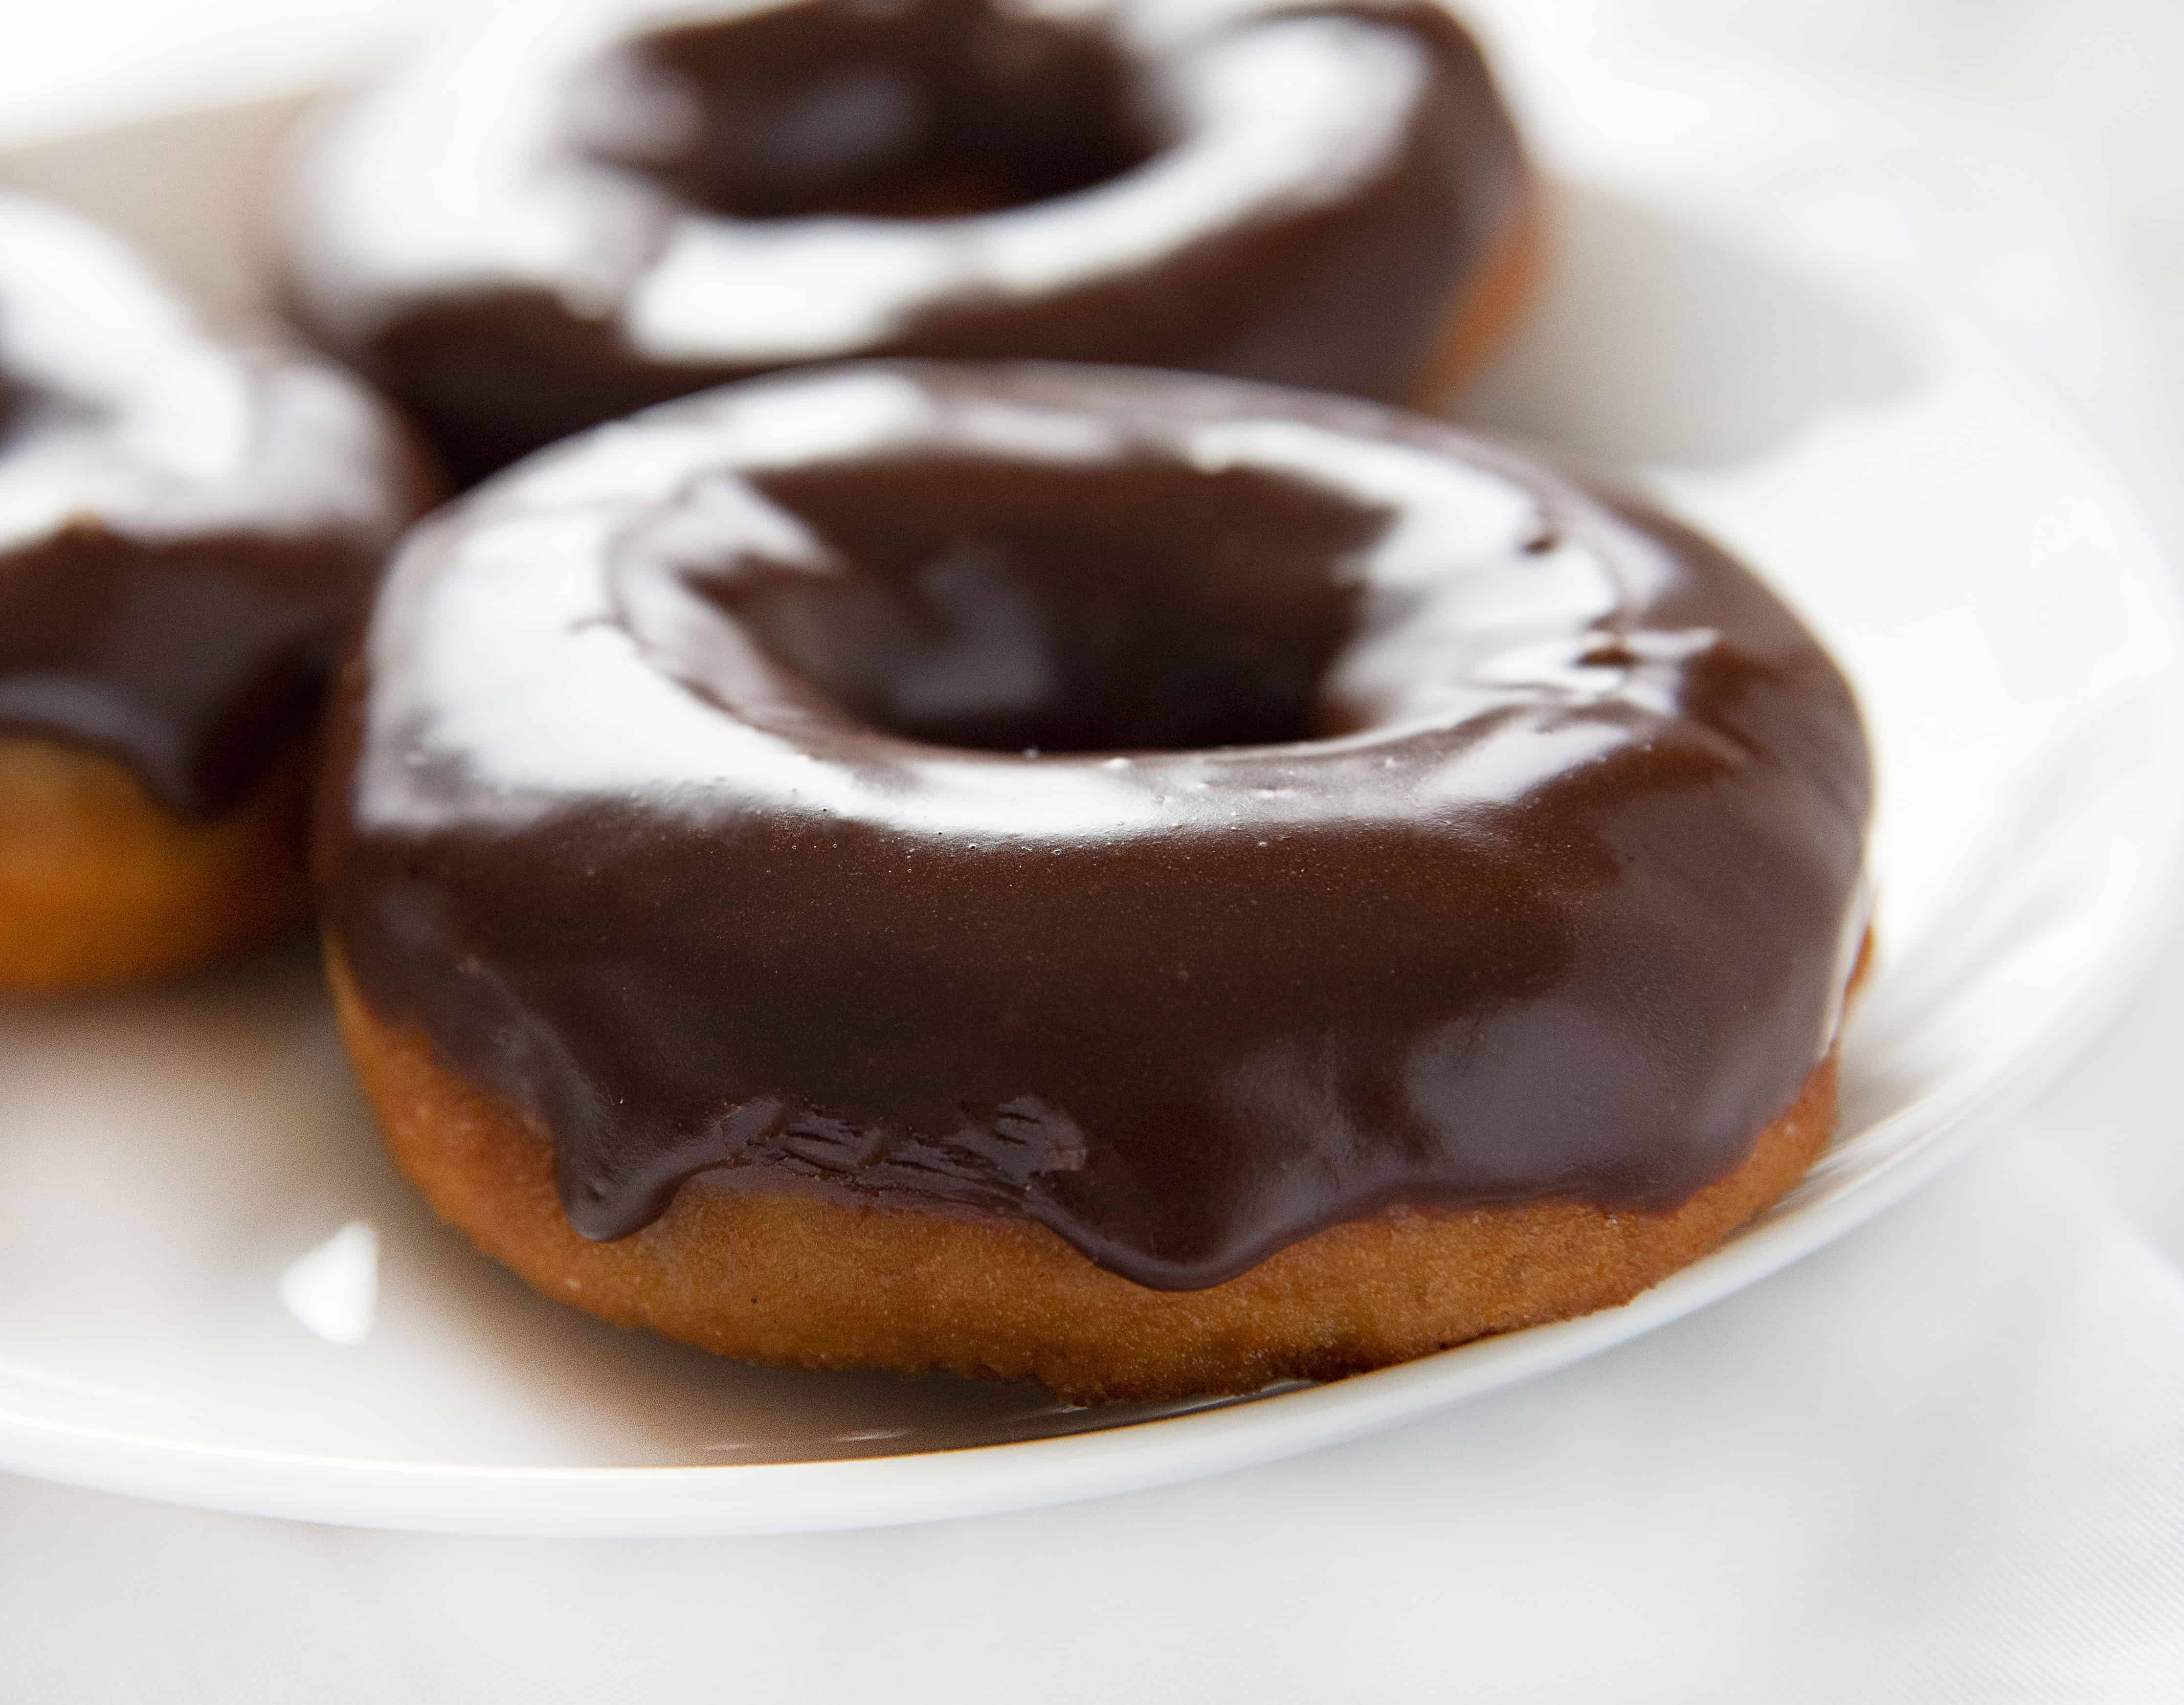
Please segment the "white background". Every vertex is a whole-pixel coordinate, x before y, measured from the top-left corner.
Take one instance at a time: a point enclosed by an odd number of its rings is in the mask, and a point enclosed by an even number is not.
[[[2175,955],[2092,1056],[1970,1161],[1868,1229],[1756,1290],[1584,1367],[1370,1442],[1219,1481],[1058,1511],[885,1533],[781,1541],[587,1544],[401,1538],[213,1517],[0,1479],[0,1697],[30,1701],[749,1698],[1907,1700],[2167,1700],[2184,1693],[2184,1173],[2170,1066],[2184,1034],[2184,969]],[[2172,0],[1510,0],[1479,9],[1506,37],[1518,86],[1565,69],[1659,97],[1663,114],[1810,79],[1871,114],[1840,146],[1900,161],[1939,283],[2069,398],[2180,540],[2170,432],[2184,364],[2184,13]],[[104,0],[64,8],[10,0],[0,73],[0,145],[170,107],[269,91],[359,64],[454,5],[414,0]]]

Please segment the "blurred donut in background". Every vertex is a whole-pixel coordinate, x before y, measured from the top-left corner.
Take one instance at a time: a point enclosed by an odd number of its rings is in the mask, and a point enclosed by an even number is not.
[[[187,970],[254,944],[305,914],[304,805],[309,748],[334,639],[395,538],[434,495],[423,458],[387,410],[349,377],[266,330],[214,331],[117,240],[73,215],[17,194],[0,194],[0,994],[53,994],[139,982]]]
[[[797,364],[866,354],[1041,358],[1190,369],[1391,400],[1428,401],[1446,391],[1518,316],[1538,266],[1537,190],[1514,128],[1473,39],[1431,0],[846,0],[677,7],[577,0],[498,13],[309,129],[296,152],[282,217],[292,306],[312,334],[396,397],[466,481],[582,427],[726,381]]]

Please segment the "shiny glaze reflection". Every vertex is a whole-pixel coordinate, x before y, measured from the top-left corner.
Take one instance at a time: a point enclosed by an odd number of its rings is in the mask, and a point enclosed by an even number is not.
[[[1869,776],[1858,715],[1841,678],[1791,614],[1723,553],[1670,521],[1433,421],[1338,399],[1151,373],[908,365],[854,368],[735,387],[595,435],[495,482],[412,538],[348,677],[325,806],[321,878],[335,932],[381,1016],[422,1026],[453,1067],[528,1110],[554,1137],[571,1221],[594,1238],[639,1228],[690,1178],[1028,1216],[1138,1283],[1179,1289],[1217,1283],[1318,1228],[1390,1206],[1573,1196],[1640,1207],[1669,1206],[1736,1166],[1827,1046],[1856,937]]]
[[[428,499],[425,474],[388,417],[358,388],[326,367],[249,336],[214,337],[120,245],[73,216],[17,196],[0,195],[0,736],[26,733],[89,749],[120,761],[166,808],[186,818],[213,817],[241,800],[310,723],[341,622],[395,535]]]
[[[1460,285],[1512,239],[1527,210],[1529,168],[1477,46],[1429,0],[1106,0],[1052,8],[981,0],[824,0],[664,14],[640,0],[577,0],[512,14],[460,35],[321,127],[302,159],[288,223],[292,293],[311,331],[402,400],[460,474],[476,477],[581,428],[707,386],[800,363],[866,355],[1051,359],[1178,367],[1394,399],[1418,383]]]

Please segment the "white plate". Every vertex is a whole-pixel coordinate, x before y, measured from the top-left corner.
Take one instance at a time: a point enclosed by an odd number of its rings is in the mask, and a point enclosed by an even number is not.
[[[1811,1177],[1763,1223],[1625,1308],[1469,1346],[1378,1374],[1184,1413],[1059,1411],[1028,1389],[751,1369],[610,1329],[535,1298],[433,1223],[387,1170],[344,1071],[307,950],[296,950],[179,992],[0,1016],[0,1465],[93,1486],[245,1512],[444,1531],[619,1535],[752,1533],[874,1524],[1021,1507],[1158,1484],[1303,1451],[1557,1367],[1646,1331],[1780,1268],[1897,1198],[1973,1138],[1973,1115],[2058,1066],[2123,989],[2164,917],[2184,795],[2184,632],[2165,566],[2125,494],[2047,404],[1961,332],[1841,281],[1822,220],[1772,203],[1745,209],[1733,236],[1656,188],[1637,195],[1592,183],[1568,195],[1563,270],[1533,332],[1474,404],[1499,422],[1652,472],[1679,505],[1763,564],[1836,647],[1862,691],[1880,750],[1882,964],[1846,1045],[1842,1135]],[[64,195],[133,231],[202,290],[248,301],[248,185],[287,109],[278,103],[116,131],[0,159],[0,175]]]

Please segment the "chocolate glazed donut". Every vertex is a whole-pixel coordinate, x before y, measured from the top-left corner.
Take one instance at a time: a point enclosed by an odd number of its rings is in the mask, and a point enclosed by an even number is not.
[[[1440,423],[1366,404],[1140,370],[861,365],[744,383],[599,431],[506,474],[411,535],[345,679],[322,805],[320,881],[350,1045],[400,1160],[447,1216],[552,1295],[738,1355],[1035,1377],[1080,1396],[1178,1395],[1372,1367],[1481,1333],[1621,1301],[1717,1240],[1794,1182],[1832,1126],[1831,1046],[1864,918],[1868,758],[1851,694],[1811,637],[1754,578],[1688,529]]]
[[[1526,297],[1538,250],[1535,186],[1476,46],[1434,0],[817,0],[672,8],[638,0],[563,0],[466,34],[322,125],[303,149],[287,220],[293,304],[312,332],[405,403],[459,471],[475,477],[577,429],[722,382],[800,363],[850,356],[1034,357],[1187,368],[1396,400],[1444,391],[1511,320]]]
[[[304,755],[339,627],[398,532],[432,495],[418,454],[385,411],[346,376],[262,335],[216,336],[116,242],[73,216],[20,197],[0,194],[0,993],[47,993],[136,981],[203,963],[292,922],[304,912]]]

